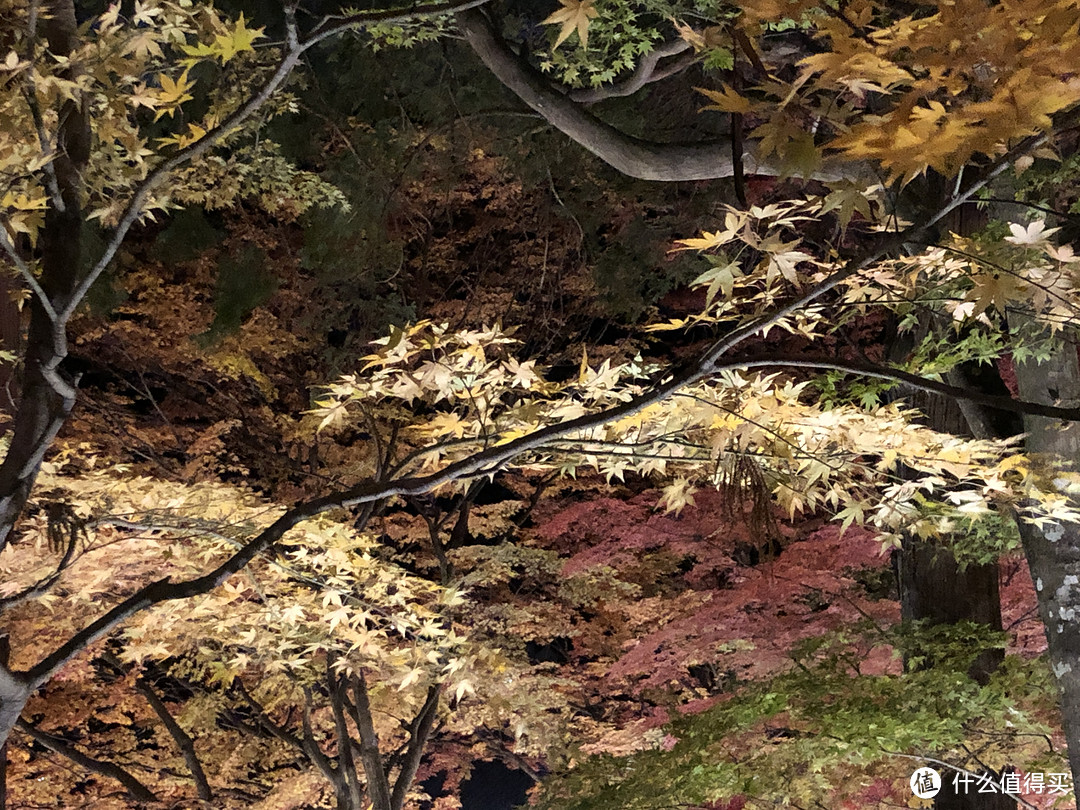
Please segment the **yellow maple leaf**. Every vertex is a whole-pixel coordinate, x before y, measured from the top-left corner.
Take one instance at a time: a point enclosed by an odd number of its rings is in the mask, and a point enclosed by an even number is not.
[[[582,47],[587,48],[589,20],[599,15],[594,6],[594,0],[559,0],[562,7],[542,21],[543,24],[563,24],[553,47],[557,48],[562,43],[576,30]]]
[[[716,110],[722,112],[741,114],[750,112],[751,106],[749,101],[725,84],[720,91],[711,90],[704,88],[694,88],[715,103],[702,108],[704,110]]]
[[[232,30],[226,35],[219,35],[215,37],[216,55],[220,57],[222,64],[226,63],[238,53],[246,51],[253,51],[253,41],[263,37],[263,28],[253,29],[248,29],[242,12]]]

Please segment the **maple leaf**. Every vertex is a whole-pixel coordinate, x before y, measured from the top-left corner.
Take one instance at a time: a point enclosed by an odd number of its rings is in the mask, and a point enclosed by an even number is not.
[[[351,612],[348,606],[343,606],[323,616],[324,620],[328,621],[331,632],[340,624],[348,624]]]
[[[720,256],[718,261],[713,268],[698,276],[693,282],[693,286],[708,286],[706,294],[706,306],[711,305],[720,291],[726,299],[731,298],[733,292],[735,279],[743,275],[737,261],[728,260],[725,256]]]
[[[167,106],[158,112],[154,120],[156,121],[167,114],[171,117],[178,107],[185,102],[193,99],[193,96],[188,92],[194,84],[188,80],[188,73],[186,69],[175,81],[165,73],[158,74],[158,80],[162,90],[158,95],[158,103]]]
[[[139,32],[124,46],[122,53],[126,54],[131,53],[142,60],[150,57],[162,58],[164,54],[158,40],[157,32],[147,29]]]
[[[1018,245],[1037,245],[1047,240],[1048,237],[1059,230],[1058,228],[1046,229],[1046,220],[1037,220],[1025,226],[1013,222],[1009,226],[1012,236],[1005,237],[1005,241]]]
[[[742,114],[750,112],[751,106],[749,101],[725,84],[720,91],[716,91],[703,88],[694,88],[711,100],[713,104],[705,106],[702,110],[713,110],[724,112]]]
[[[686,478],[678,478],[670,485],[664,488],[659,504],[664,506],[665,513],[674,513],[678,515],[688,505],[695,506],[694,494],[697,490]]]
[[[560,0],[561,8],[542,21],[542,24],[563,24],[553,47],[558,48],[576,29],[582,48],[587,48],[589,20],[598,16],[594,0]]]
[[[1076,255],[1072,246],[1068,244],[1059,247],[1051,246],[1046,246],[1043,250],[1052,258],[1063,263],[1071,263],[1080,261],[1080,257]]]
[[[262,28],[256,29],[250,29],[246,27],[246,22],[242,12],[229,35],[222,34],[215,37],[215,53],[221,60],[223,64],[233,58],[237,53],[254,50],[253,45],[254,40],[263,37]]]

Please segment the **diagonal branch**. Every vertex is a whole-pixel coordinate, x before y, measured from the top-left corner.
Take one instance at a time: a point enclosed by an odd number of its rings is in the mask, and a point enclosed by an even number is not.
[[[0,466],[0,549],[4,546],[33,486],[44,455],[66,420],[76,398],[75,381],[68,379],[60,367],[67,354],[66,326],[94,283],[111,262],[155,190],[164,184],[177,168],[205,154],[256,113],[287,80],[307,50],[327,38],[368,23],[396,21],[472,8],[482,0],[461,0],[387,11],[360,12],[338,18],[328,18],[301,41],[292,12],[286,9],[286,46],[277,67],[262,88],[198,141],[179,150],[152,170],[132,193],[107,244],[89,272],[77,278],[82,167],[88,157],[90,138],[85,109],[71,101],[65,106],[57,136],[58,150],[46,168],[61,183],[61,206],[54,205],[46,216],[44,259],[45,268],[40,284],[5,239],[2,246],[34,293],[36,306],[32,309],[26,380],[22,400],[13,424],[11,444]],[[51,51],[63,55],[75,48],[74,5],[61,2],[64,14],[52,13],[49,19]],[[36,25],[36,4],[31,5],[31,27]]]
[[[75,747],[59,737],[42,731],[25,720],[19,719],[17,726],[35,741],[52,751],[68,759],[87,770],[116,780],[123,784],[133,799],[142,802],[156,802],[157,798],[154,793],[130,773],[116,764],[94,758],[80,751]]]
[[[212,791],[195,749],[193,740],[174,718],[164,703],[147,681],[140,677],[136,682],[136,688],[144,697],[163,724],[182,754],[195,783],[198,797],[204,801],[211,801]]]
[[[50,319],[55,325],[59,320],[58,314],[27,263],[18,253],[14,245],[8,237],[6,229],[0,227],[0,246],[18,271],[23,280],[34,294]]]
[[[950,211],[960,205],[1007,168],[1018,157],[1042,146],[1048,135],[1029,136],[995,162],[980,177],[935,212],[864,251],[839,270],[786,305],[753,320],[716,342],[697,361],[660,383],[649,392],[622,404],[558,424],[548,425],[518,439],[487,448],[428,475],[410,476],[388,481],[365,481],[351,488],[311,500],[294,507],[213,570],[200,577],[175,583],[165,579],[149,584],[95,620],[26,672],[13,674],[30,689],[37,689],[77,653],[135,614],[161,602],[188,598],[208,592],[241,570],[264,550],[277,543],[288,530],[304,521],[332,509],[379,502],[394,496],[406,497],[427,493],[445,484],[496,470],[522,454],[537,450],[554,441],[632,415],[674,396],[680,389],[702,381],[731,364],[720,361],[727,352],[813,302],[876,261],[925,234]],[[1075,109],[1066,119],[1077,116]]]
[[[1070,421],[1080,421],[1080,408],[1068,408],[1014,399],[1008,396],[999,396],[934,380],[899,369],[856,361],[840,361],[831,359],[786,355],[771,355],[766,357],[739,359],[715,367],[719,369],[776,367],[834,370],[902,383],[929,392],[970,402],[995,409],[1014,413],[1036,415]]]
[[[69,660],[134,614],[165,601],[188,598],[211,591],[250,563],[258,554],[276,544],[289,529],[310,518],[333,509],[380,502],[392,496],[405,497],[429,492],[447,483],[496,470],[521,455],[539,449],[556,440],[629,416],[672,397],[685,387],[701,381],[732,364],[720,362],[725,353],[820,298],[846,280],[903,245],[920,239],[931,227],[1008,168],[1015,159],[1038,148],[1047,141],[1047,133],[1024,138],[1014,148],[991,163],[979,178],[958,191],[952,199],[917,223],[871,246],[836,272],[774,312],[763,314],[714,343],[698,360],[655,386],[652,390],[625,403],[558,424],[549,425],[501,445],[492,446],[427,475],[411,476],[389,481],[365,481],[353,487],[302,503],[285,513],[269,527],[246,543],[239,551],[203,576],[175,583],[166,578],[147,585],[83,628],[26,672],[13,672],[0,667],[0,682],[14,692],[29,692],[41,686]],[[1060,118],[1058,124],[1074,121],[1078,115],[1076,108]],[[362,680],[356,701],[365,694]],[[0,736],[6,737],[9,728],[0,727]]]
[[[103,253],[79,286],[73,299],[61,314],[61,321],[67,322],[92,285],[112,260],[130,229],[139,219],[144,205],[154,190],[163,184],[174,170],[206,153],[261,108],[284,83],[300,62],[304,53],[318,43],[349,30],[376,23],[400,22],[417,17],[431,16],[475,8],[490,0],[463,0],[459,2],[418,4],[406,9],[359,12],[339,17],[327,17],[302,40],[291,14],[286,17],[286,47],[277,68],[260,90],[199,140],[181,149],[150,172],[134,192],[118,222],[117,226]]]
[[[303,739],[302,746],[309,758],[335,787],[335,791],[339,788],[344,778],[334,767],[329,759],[321,750],[318,743],[315,739],[311,720],[312,694],[310,687],[304,687],[304,701],[302,713],[302,727]]]
[[[410,726],[410,736],[404,758],[391,795],[391,810],[402,810],[408,791],[412,785],[419,767],[424,749],[432,732],[437,715],[442,685],[436,682],[429,687],[425,702]]]

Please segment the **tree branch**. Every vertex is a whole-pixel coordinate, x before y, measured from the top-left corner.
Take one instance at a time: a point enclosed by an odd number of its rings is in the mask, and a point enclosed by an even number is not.
[[[518,439],[484,449],[428,475],[410,476],[388,481],[364,481],[351,488],[311,500],[294,507],[213,570],[200,577],[174,583],[167,578],[149,584],[95,620],[26,672],[12,674],[30,689],[36,689],[79,652],[136,613],[162,602],[188,598],[208,592],[242,569],[261,552],[278,542],[290,528],[329,510],[377,502],[395,496],[405,497],[423,494],[457,480],[494,472],[521,454],[541,449],[550,442],[630,416],[672,397],[682,388],[701,382],[722,369],[737,365],[737,361],[721,362],[721,358],[732,349],[802,309],[876,261],[920,237],[1009,166],[1012,160],[1041,146],[1049,136],[1043,134],[1030,136],[992,164],[979,178],[944,205],[915,224],[879,242],[786,305],[752,320],[715,343],[696,361],[655,386],[650,392],[616,406],[557,424],[548,425]]]
[[[697,143],[655,143],[627,135],[578,107],[571,98],[555,90],[543,75],[513,52],[480,10],[468,10],[456,13],[456,23],[475,53],[501,82],[553,126],[619,172],[639,179],[665,182],[724,178],[733,176],[734,170],[730,139]],[[780,176],[783,172],[778,164],[757,156],[755,141],[746,143],[746,173],[752,175]],[[829,181],[858,178],[864,174],[860,167],[850,164],[834,169],[825,168],[813,175],[814,179]]]
[[[344,784],[348,797],[348,807],[361,807],[361,790],[353,756],[352,738],[348,726],[345,710],[347,702],[347,687],[344,675],[334,671],[334,655],[328,654],[326,660],[326,674],[337,737],[338,759],[337,773],[344,776]],[[365,754],[361,743],[361,757]]]
[[[145,679],[139,678],[136,682],[136,689],[143,695],[170,735],[183,756],[195,783],[198,797],[206,802],[212,800],[212,791],[194,747],[194,743],[192,739],[170,713],[164,703]]]
[[[367,793],[374,810],[392,810],[390,785],[382,762],[378,739],[374,726],[366,681],[362,669],[357,674],[353,674],[350,679],[354,698],[355,720],[360,738],[360,753],[367,781]]]
[[[649,53],[643,56],[635,69],[626,79],[604,86],[592,88],[582,88],[571,90],[567,95],[574,103],[589,104],[616,97],[625,97],[633,94],[648,84],[656,82],[682,71],[695,62],[698,56],[692,52],[690,43],[681,39],[663,43]],[[660,60],[681,54],[682,58],[670,62],[661,69],[658,67]]]
[[[18,727],[40,744],[91,772],[119,781],[127,790],[133,799],[143,802],[157,802],[157,796],[130,773],[117,765],[91,757],[81,752],[61,738],[39,730],[35,726],[20,718],[18,722]]]
[[[264,707],[257,701],[253,697],[244,685],[240,678],[235,678],[234,683],[243,700],[255,714],[257,723],[275,737],[307,756],[308,752],[304,742],[282,726],[272,721],[267,714]]]
[[[429,687],[425,703],[414,719],[410,727],[410,739],[391,796],[391,810],[402,810],[408,791],[411,787],[420,764],[424,749],[434,727],[441,691],[441,684],[435,683]]]
[[[899,369],[855,361],[840,361],[822,358],[811,358],[789,355],[774,355],[766,357],[741,359],[718,365],[717,369],[775,367],[834,370],[902,383],[928,392],[963,400],[991,408],[1014,413],[1036,415],[1070,421],[1080,421],[1080,408],[1067,408],[1013,399],[1008,396],[998,396],[930,379]]]
[[[411,8],[368,11],[364,11],[343,15],[333,15],[325,17],[305,38],[303,48],[306,49],[326,39],[348,30],[372,24],[401,22],[418,17],[451,14],[476,8],[492,1],[490,0],[450,0],[446,2],[439,2],[427,4],[414,4]]]
[[[335,770],[328,757],[323,753],[314,737],[311,720],[312,694],[310,688],[304,687],[304,702],[302,713],[303,746],[309,758],[335,787],[335,790],[339,790],[341,781],[345,777]]]

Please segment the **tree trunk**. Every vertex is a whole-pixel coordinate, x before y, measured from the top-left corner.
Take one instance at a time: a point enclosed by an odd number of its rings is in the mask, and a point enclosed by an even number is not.
[[[91,136],[88,114],[81,100],[69,99],[60,107],[56,135],[56,154],[50,166],[55,183],[50,192],[44,226],[40,232],[41,260],[40,286],[49,301],[43,302],[36,295],[31,301],[22,393],[12,427],[11,443],[0,469],[0,550],[4,547],[30,493],[45,454],[70,413],[75,398],[74,383],[60,367],[67,354],[65,323],[56,321],[56,314],[65,311],[77,288],[81,253],[80,239],[82,224],[82,176],[89,159]],[[56,0],[48,4],[42,25],[51,53],[65,57],[76,49],[78,30],[73,0]],[[73,63],[64,76],[72,79],[79,70]]]
[[[1046,631],[1051,664],[1061,693],[1063,722],[1074,785],[1080,785],[1080,524],[1051,521],[1036,525],[1020,515],[1017,520],[1031,574],[1037,593],[1039,612]],[[1045,363],[1028,362],[1015,364],[1020,397],[1034,402],[1080,407],[1080,366],[1075,345],[1062,339],[1052,357]],[[1026,448],[1038,469],[1043,489],[1054,489],[1054,465],[1076,471],[1080,452],[1080,425],[1036,416],[1025,417]]]
[[[961,566],[948,545],[927,543],[909,536],[904,541],[896,559],[902,619],[906,621],[928,621],[934,624],[954,624],[964,621],[976,622],[999,632],[1002,628],[998,562]],[[925,415],[925,424],[935,430],[956,435],[986,438],[989,429],[983,413],[962,408],[958,401],[923,392],[915,392],[905,398]],[[934,799],[934,810],[1016,810],[1016,801],[1001,793],[980,793],[973,789],[953,785],[953,774],[943,772],[941,791]],[[981,652],[967,673],[979,683],[986,684],[1005,656],[1002,649],[989,649]],[[948,382],[970,387],[969,381],[957,379]],[[893,354],[907,353],[898,346],[894,346]]]

